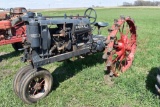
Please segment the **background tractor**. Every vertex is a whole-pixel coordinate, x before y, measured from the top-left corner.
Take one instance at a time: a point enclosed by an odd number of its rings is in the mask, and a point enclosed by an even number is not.
[[[0,47],[1,45],[12,44],[13,48],[17,51],[18,49],[23,48],[23,44],[25,40],[26,36],[26,28],[25,23],[21,20],[20,16],[22,16],[27,13],[27,12],[26,8],[22,7],[18,7],[14,8],[10,8],[10,10],[9,11],[5,11],[5,10],[0,12]]]

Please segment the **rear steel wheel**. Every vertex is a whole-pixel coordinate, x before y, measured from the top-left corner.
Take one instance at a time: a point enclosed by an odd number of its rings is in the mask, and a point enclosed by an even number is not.
[[[107,38],[106,43],[107,47],[106,47],[104,52],[103,59],[106,59],[106,64],[105,69],[110,72],[110,75],[119,76],[119,73],[122,72],[126,71],[131,66],[134,59],[134,55],[136,50],[136,37],[137,37],[135,24],[134,23],[134,19],[133,21],[130,17],[124,18],[126,17],[121,17],[120,19],[116,20],[114,20],[114,24],[111,29],[107,30],[109,31],[109,36]]]
[[[23,101],[29,104],[37,102],[39,99],[43,98],[48,95],[49,92],[51,91],[53,80],[52,76],[49,71],[48,71],[44,69],[39,69],[37,70],[33,69],[31,70],[32,72],[27,73],[21,81],[21,85],[19,91],[20,89],[20,96]]]

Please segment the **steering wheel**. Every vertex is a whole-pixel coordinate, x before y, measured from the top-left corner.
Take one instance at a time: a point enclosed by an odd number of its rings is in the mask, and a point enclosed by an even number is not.
[[[97,18],[97,14],[95,10],[93,8],[89,8],[85,11],[84,16],[85,16],[89,18],[91,24],[94,24]]]
[[[13,8],[10,8],[10,17],[14,16],[13,15],[13,10],[14,12]]]

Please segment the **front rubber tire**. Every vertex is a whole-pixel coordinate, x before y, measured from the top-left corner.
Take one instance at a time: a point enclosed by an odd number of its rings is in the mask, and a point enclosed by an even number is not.
[[[13,82],[13,89],[16,95],[19,96],[19,88],[20,84],[19,86],[21,80],[25,74],[29,72],[32,68],[32,66],[31,65],[27,65],[27,66],[22,67],[24,68],[19,69],[19,70],[15,75]]]
[[[48,71],[44,69],[37,70],[33,69],[32,68],[31,72],[28,72],[23,78],[22,80],[21,78],[21,86],[19,88],[19,92],[20,90],[19,94],[21,98],[24,102],[29,104],[34,103],[36,103],[38,100],[43,98],[48,95],[52,88],[53,80],[53,78],[49,71]],[[37,82],[33,84],[35,85],[32,88],[33,82],[33,81],[35,82],[35,78],[36,79],[38,78],[42,78],[40,79],[44,78],[44,84],[41,86],[39,86],[44,88],[38,90],[36,95],[32,94],[31,96],[31,92],[33,92],[29,89],[32,89],[32,91],[38,82]]]

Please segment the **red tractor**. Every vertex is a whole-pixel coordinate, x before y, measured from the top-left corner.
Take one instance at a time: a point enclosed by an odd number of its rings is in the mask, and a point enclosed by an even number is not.
[[[25,15],[27,12],[26,8],[22,7],[18,7],[14,8],[10,8],[10,10],[8,11],[1,11],[0,14],[0,47],[1,45],[12,44],[13,48],[17,51],[18,49],[23,48],[23,43],[26,37],[26,27],[24,23],[21,19],[20,16]]]

